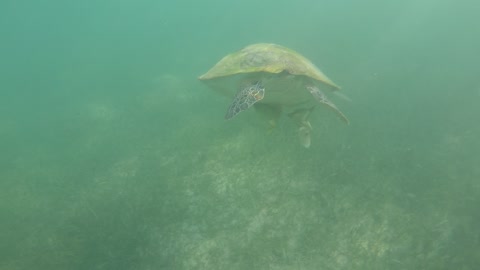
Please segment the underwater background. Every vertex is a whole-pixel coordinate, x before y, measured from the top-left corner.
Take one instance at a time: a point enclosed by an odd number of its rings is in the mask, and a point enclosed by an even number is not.
[[[295,1],[158,1],[146,0],[24,1],[3,0],[0,4],[0,270],[41,269],[453,269],[480,269],[480,72],[480,4],[474,0],[338,1],[303,0]],[[223,117],[231,100],[219,96],[196,79],[225,55],[257,42],[272,42],[292,48],[311,60],[336,82],[347,99],[335,98],[335,103],[350,118],[350,125],[343,124],[331,111],[318,109],[312,115],[313,135],[310,150],[300,146],[294,125],[284,117],[272,133],[252,109],[227,122]]]

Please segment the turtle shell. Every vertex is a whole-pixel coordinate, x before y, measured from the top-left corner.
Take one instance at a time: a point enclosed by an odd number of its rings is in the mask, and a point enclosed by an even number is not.
[[[286,72],[293,75],[302,75],[331,86],[335,89],[341,89],[337,85],[318,69],[315,65],[302,55],[288,48],[275,44],[260,43],[248,46],[237,52],[227,55],[221,60],[205,74],[199,77],[200,80],[207,80],[241,74],[264,72],[276,74],[282,72]]]

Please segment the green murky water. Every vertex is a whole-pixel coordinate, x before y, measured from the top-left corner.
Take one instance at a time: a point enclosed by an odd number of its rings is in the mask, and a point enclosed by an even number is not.
[[[98,1],[5,1],[0,2],[0,269],[282,269],[478,269],[480,265],[480,120],[480,84],[478,78],[480,35],[478,16],[480,5],[474,1],[307,1]],[[314,62],[339,85],[350,100],[332,97],[352,123],[346,126],[329,111],[317,109],[310,120],[315,129],[310,150],[299,146],[294,125],[284,117],[272,133],[252,109],[227,122],[222,119],[230,101],[218,95],[196,80],[224,55],[256,42],[273,42],[295,49]]]

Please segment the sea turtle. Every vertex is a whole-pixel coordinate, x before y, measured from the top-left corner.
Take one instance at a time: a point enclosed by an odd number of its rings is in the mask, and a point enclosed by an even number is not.
[[[230,119],[253,105],[256,109],[267,114],[270,118],[270,122],[272,126],[283,111],[294,120],[298,127],[300,140],[303,146],[307,148],[310,146],[310,134],[312,129],[309,119],[310,114],[315,106],[319,103],[325,105],[334,111],[343,120],[348,124],[348,119],[326,96],[320,89],[326,87],[335,90],[341,89],[305,57],[294,51],[285,47],[274,44],[259,43],[248,46],[237,52],[227,55],[222,59],[205,74],[198,78],[203,81],[213,89],[234,98],[224,118]]]

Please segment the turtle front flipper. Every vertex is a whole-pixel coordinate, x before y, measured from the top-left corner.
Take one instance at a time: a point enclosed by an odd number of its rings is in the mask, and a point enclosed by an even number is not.
[[[314,86],[308,86],[306,87],[308,90],[317,101],[325,105],[334,111],[338,115],[349,125],[349,121],[347,117],[337,108],[335,104],[330,101],[327,97],[321,90]]]
[[[265,88],[257,81],[239,90],[235,96],[233,101],[228,110],[225,116],[225,119],[230,119],[238,114],[243,111],[247,109],[257,102],[263,99],[265,91]]]

